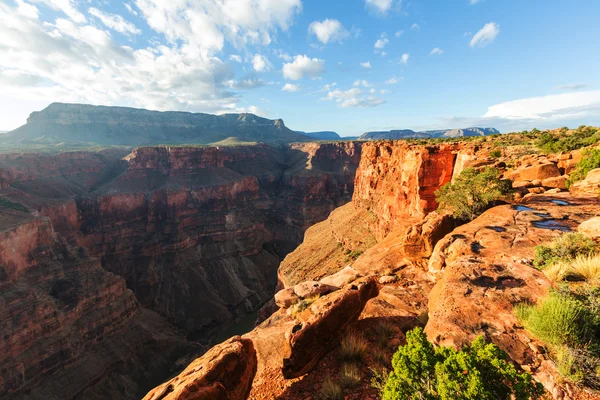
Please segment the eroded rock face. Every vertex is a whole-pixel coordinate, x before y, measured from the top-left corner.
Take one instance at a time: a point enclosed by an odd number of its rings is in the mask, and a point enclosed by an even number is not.
[[[310,371],[321,358],[337,344],[347,326],[358,319],[368,300],[378,295],[378,288],[374,279],[360,279],[341,290],[337,291],[317,300],[304,312],[297,317],[297,322],[286,335],[286,346],[284,350],[283,370],[283,376],[287,379],[298,377],[303,375]]]
[[[176,377],[152,390],[145,396],[143,400],[245,400],[249,394],[257,367],[256,352],[251,339],[243,339],[238,336],[230,339],[221,344],[214,347],[201,357],[192,362],[187,368]]]
[[[375,237],[380,241],[396,226],[405,222],[407,217],[419,220],[438,207],[435,198],[435,191],[445,184],[451,181],[453,175],[456,153],[461,147],[456,144],[443,144],[435,146],[412,146],[404,142],[375,142],[365,144],[362,149],[363,155],[357,172],[353,202],[356,207],[368,210],[376,215],[377,221],[373,225]]]
[[[600,196],[600,168],[590,171],[584,180],[577,182],[570,186],[569,190],[573,195],[580,196]]]

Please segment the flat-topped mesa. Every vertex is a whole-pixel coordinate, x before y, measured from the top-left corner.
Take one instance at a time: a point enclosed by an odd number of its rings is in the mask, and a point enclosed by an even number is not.
[[[452,180],[457,151],[462,147],[458,144],[420,145],[411,145],[401,141],[380,141],[363,144],[362,156],[356,176],[353,203],[355,207],[368,210],[377,216],[373,232],[379,242],[392,230],[400,224],[404,225],[407,219],[420,220],[438,207],[434,192]]]

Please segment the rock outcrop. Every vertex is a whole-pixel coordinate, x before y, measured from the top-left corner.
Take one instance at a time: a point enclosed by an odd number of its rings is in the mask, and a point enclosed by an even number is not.
[[[214,347],[208,352],[194,361],[179,375],[151,391],[145,396],[143,400],[247,400],[257,367],[256,351],[251,340],[243,339],[238,336],[230,339]]]

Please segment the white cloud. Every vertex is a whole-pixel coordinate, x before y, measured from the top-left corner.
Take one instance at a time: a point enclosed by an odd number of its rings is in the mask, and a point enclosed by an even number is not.
[[[386,102],[384,100],[371,95],[365,96],[360,88],[355,87],[346,91],[336,90],[329,91],[323,100],[328,100],[335,101],[340,108],[357,107],[375,107]]]
[[[39,10],[34,6],[30,4],[26,3],[22,0],[17,0],[16,3],[18,7],[17,8],[17,12],[24,16],[25,16],[32,19],[37,19],[39,16]]]
[[[130,35],[136,35],[142,32],[137,28],[131,22],[127,21],[119,15],[105,13],[96,8],[89,8],[88,13],[93,16],[97,18],[107,27],[113,30],[123,34]]]
[[[474,5],[480,2],[482,0],[469,0],[469,4],[472,5]]]
[[[415,23],[411,26],[411,30],[420,30],[420,25],[416,23]]]
[[[583,91],[568,93],[521,99],[498,104],[490,107],[484,117],[489,118],[520,119],[555,119],[575,116],[576,115],[584,115],[592,109],[600,110],[600,91]]]
[[[356,80],[353,84],[354,87],[358,87],[361,86],[366,88],[371,87],[371,85],[368,81],[364,80]]]
[[[408,63],[409,58],[409,54],[406,53],[402,55],[399,61],[402,64],[407,65]]]
[[[229,56],[229,60],[234,61],[240,63],[242,62],[242,59],[240,55],[233,54]]]
[[[268,59],[264,56],[256,53],[252,59],[252,65],[254,70],[258,72],[262,72],[267,71],[271,68],[271,64]]]
[[[441,55],[445,52],[441,49],[436,47],[437,48],[432,49],[430,53],[430,55]]]
[[[372,67],[370,61],[365,61],[367,62],[361,62],[360,65],[362,68],[367,69],[371,69]]]
[[[288,92],[296,92],[300,90],[300,86],[295,84],[287,83],[282,87],[281,91]]]
[[[73,21],[77,23],[85,23],[86,19],[84,15],[80,12],[77,9],[75,0],[32,0],[33,2],[38,3],[42,3],[55,10],[63,12],[66,15]]]
[[[404,30],[399,30],[401,31],[397,31],[395,34],[396,39],[397,38],[401,37],[404,32]]]
[[[135,16],[139,16],[138,12],[135,10],[133,8],[129,3],[124,3],[124,4],[126,8],[131,14]]]
[[[384,15],[388,13],[392,8],[393,2],[393,0],[365,0],[365,3],[368,9],[378,14]]]
[[[386,89],[382,89],[379,91],[381,95],[385,94],[390,93],[390,90]]]
[[[151,29],[146,36],[153,38],[138,44],[136,48],[125,46],[113,39],[107,27],[90,25],[75,5],[85,3],[66,0],[31,0],[26,3],[45,4],[62,14],[40,12],[38,21],[17,11],[19,3],[0,2],[0,102],[15,100],[37,104],[51,101],[74,102],[139,107],[160,110],[179,110],[209,112],[234,111],[239,108],[240,96],[231,89],[258,87],[266,83],[254,78],[236,78],[228,63],[222,62],[222,50],[226,43],[232,47],[248,51],[247,47],[260,47],[270,42],[272,37],[287,29],[301,8],[301,0],[235,0],[235,7],[231,7],[233,0],[204,0],[200,2],[183,1],[135,0],[135,10]]]
[[[398,83],[399,81],[399,79],[395,77],[393,77],[385,81],[385,84],[389,85],[393,85]]]
[[[287,79],[294,80],[298,80],[306,77],[315,79],[320,77],[324,71],[325,61],[317,58],[312,58],[312,59],[305,55],[296,55],[292,63],[287,63],[283,65],[283,76]]]
[[[499,35],[500,31],[499,25],[494,22],[488,23],[480,30],[475,34],[470,42],[470,47],[484,47],[488,45]]]
[[[589,85],[578,83],[573,83],[571,84],[560,85],[555,88],[562,90],[578,90],[586,88]]]
[[[388,39],[386,34],[382,34],[380,39],[377,40],[374,45],[374,48],[380,50],[384,49],[389,42],[389,39]]]
[[[316,92],[328,92],[333,90],[337,85],[337,84],[338,83],[334,82],[330,84],[323,85],[323,87]]]
[[[309,33],[314,34],[321,43],[326,44],[333,42],[341,42],[351,34],[343,27],[339,20],[331,19],[325,19],[323,22],[315,21],[310,24],[308,29]]]

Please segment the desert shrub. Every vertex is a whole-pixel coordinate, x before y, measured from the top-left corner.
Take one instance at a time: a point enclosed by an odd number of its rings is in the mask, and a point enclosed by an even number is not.
[[[430,400],[439,399],[447,400],[464,399],[514,399],[521,400],[539,398],[543,392],[541,386],[533,381],[531,375],[525,372],[518,372],[513,364],[508,359],[505,353],[493,344],[486,344],[483,337],[476,338],[471,345],[459,350],[446,347],[434,347],[427,339],[421,327],[407,333],[407,344],[399,349],[393,356],[392,365],[393,369],[388,378],[382,393],[383,400],[394,400],[405,399],[416,400],[426,399]]]
[[[541,133],[536,142],[536,146],[546,153],[554,153],[567,152],[595,144],[600,140],[600,132],[597,127],[579,126],[576,130],[569,132],[562,129],[556,134],[545,132]]]
[[[463,220],[473,220],[488,208],[496,202],[508,196],[512,191],[512,186],[510,180],[504,180],[500,178],[500,172],[494,168],[488,167],[483,170],[477,170],[472,168],[464,169],[454,182],[444,185],[440,190],[436,191],[436,199],[439,205],[439,210],[451,213],[455,218]]]
[[[550,244],[537,246],[536,245],[535,250],[534,265],[538,268],[543,269],[559,262],[565,262],[574,260],[577,256],[590,256],[598,253],[598,246],[591,238],[579,233],[567,233],[555,239]]]
[[[360,385],[362,379],[361,374],[359,369],[356,365],[344,363],[346,364],[343,364],[340,376],[340,385],[345,389],[351,389],[355,388]]]
[[[361,362],[365,359],[368,349],[369,345],[365,338],[360,334],[356,332],[350,332],[342,338],[340,342],[339,355],[341,360],[347,362]]]
[[[381,348],[386,349],[388,346],[389,341],[394,334],[395,326],[391,323],[387,321],[383,321],[374,326],[374,332],[376,342]]]
[[[300,313],[305,310],[313,304],[319,297],[321,296],[317,295],[299,301],[298,303],[294,304],[292,309],[291,312],[291,317],[295,317]]]
[[[490,157],[494,158],[498,158],[502,156],[502,152],[500,150],[496,149],[489,152]]]
[[[319,398],[323,400],[343,400],[344,396],[342,388],[338,383],[331,379],[331,377],[327,377],[323,383],[319,392]]]
[[[551,279],[555,281],[560,281],[564,280],[569,281],[584,281],[590,283],[598,283],[600,280],[600,255],[581,255],[571,261],[564,261],[556,263],[544,269],[544,273]]]
[[[568,187],[574,183],[582,180],[586,178],[587,174],[592,170],[600,167],[600,149],[593,149],[595,150],[585,151],[583,154],[582,160],[577,164],[575,168],[570,174],[567,184]]]

